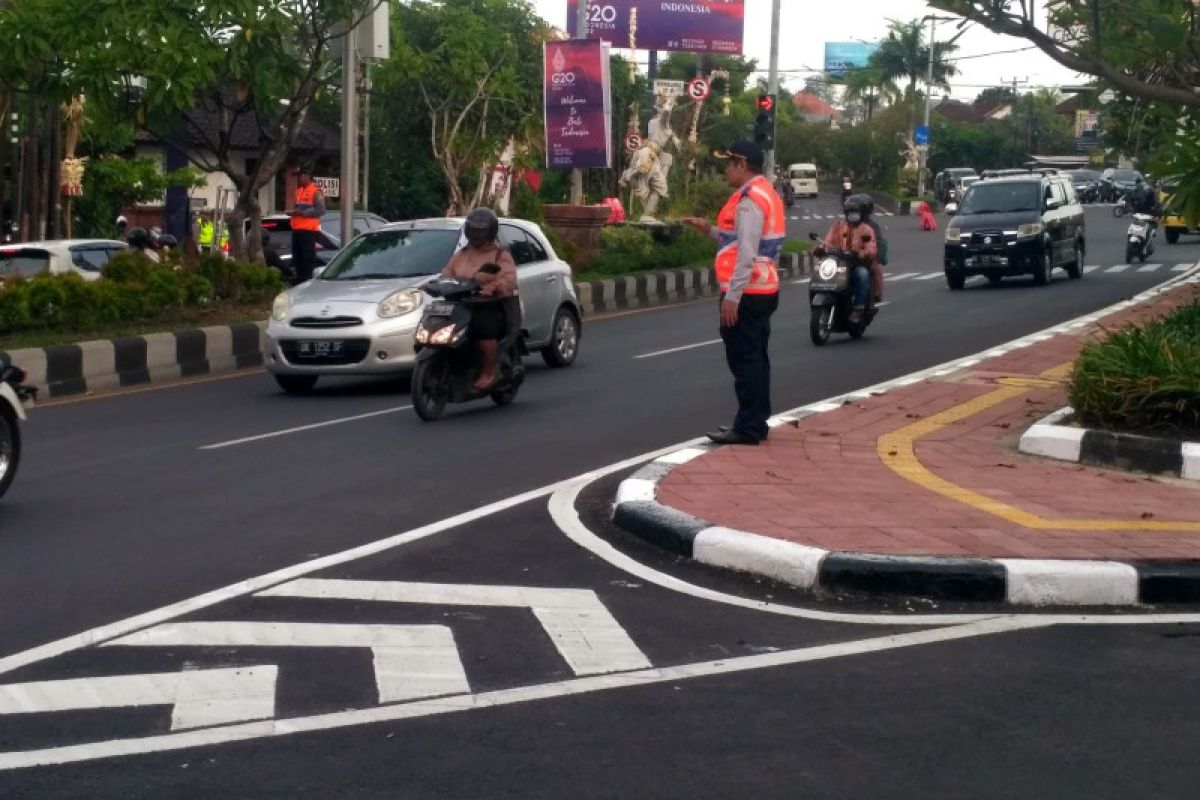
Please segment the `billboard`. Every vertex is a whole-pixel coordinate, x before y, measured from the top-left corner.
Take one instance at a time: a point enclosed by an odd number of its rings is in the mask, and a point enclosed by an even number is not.
[[[862,42],[826,42],[824,53],[824,72],[831,77],[841,79],[849,71],[866,67],[872,55],[878,48],[878,44]]]
[[[611,167],[612,157],[609,57],[608,46],[598,40],[550,41],[544,44],[544,112],[547,166],[551,168]]]
[[[588,37],[601,39],[617,47],[629,48],[632,18],[636,49],[731,54],[742,54],[745,10],[745,0],[588,0]],[[579,0],[568,0],[568,31],[573,36]]]

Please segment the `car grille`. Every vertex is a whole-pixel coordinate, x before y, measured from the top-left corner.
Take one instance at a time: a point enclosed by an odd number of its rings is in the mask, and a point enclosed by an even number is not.
[[[318,317],[300,317],[293,319],[290,323],[291,327],[313,329],[332,329],[358,326],[363,324],[363,319],[356,317],[350,316]]]
[[[362,361],[368,354],[371,342],[370,338],[344,340],[342,352],[336,355],[299,357],[299,341],[293,340],[282,340],[279,344],[285,359],[290,363],[302,366],[331,366],[356,364]]]
[[[970,250],[981,252],[994,251],[998,253],[1004,253],[1007,243],[1015,242],[1016,236],[1007,236],[1001,231],[973,231],[969,241]],[[986,241],[990,239],[990,244]]]

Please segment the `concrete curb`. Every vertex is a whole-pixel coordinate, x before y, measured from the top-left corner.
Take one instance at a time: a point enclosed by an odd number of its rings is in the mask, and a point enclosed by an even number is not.
[[[38,348],[17,349],[6,354],[28,374],[27,383],[38,387],[41,396],[54,398],[197,376],[227,373],[264,364],[266,321],[262,321]],[[678,304],[718,294],[719,290],[712,268],[663,270],[636,276],[575,284],[584,315],[603,315],[621,311]],[[794,279],[811,275],[812,257],[807,254],[785,254],[780,261],[780,279]]]
[[[1075,463],[1177,477],[1200,482],[1200,442],[1196,442],[1090,429],[1058,424],[1074,412],[1070,407],[1064,407],[1034,424],[1020,437],[1019,450],[1024,453]]]
[[[620,484],[612,516],[618,526],[674,553],[714,567],[731,569],[775,580],[812,592],[842,591],[918,597],[952,601],[1000,603],[1018,606],[1119,606],[1200,602],[1200,560],[1122,562],[1089,560],[1004,559],[882,555],[828,550],[717,526],[656,502],[657,485],[676,467],[717,448],[705,445],[688,447],[662,457],[639,470]],[[1084,327],[1104,316],[1154,298],[1181,285],[1200,282],[1198,268],[1121,303],[988,350],[857,391],[801,407],[770,419],[772,428],[838,409],[845,403],[941,376]]]

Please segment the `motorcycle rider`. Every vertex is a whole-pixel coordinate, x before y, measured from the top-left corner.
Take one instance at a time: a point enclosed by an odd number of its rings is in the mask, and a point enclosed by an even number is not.
[[[870,195],[860,194],[855,196],[862,205],[863,222],[869,225],[874,232],[877,251],[878,256],[870,266],[871,280],[871,292],[870,305],[878,304],[883,301],[884,269],[888,263],[888,245],[879,222],[874,218],[874,200]]]
[[[1162,214],[1163,210],[1157,196],[1157,191],[1145,181],[1142,176],[1138,175],[1135,180],[1135,187],[1128,197],[1128,205],[1131,212],[1149,215],[1155,218],[1149,225],[1149,235],[1153,235],[1157,227],[1158,219]]]
[[[844,175],[842,179],[842,186],[841,199],[843,203],[850,197],[853,191],[853,183],[849,175]]]
[[[852,308],[849,320],[854,325],[861,323],[871,292],[871,269],[879,259],[879,253],[875,230],[867,221],[864,212],[865,206],[860,195],[850,195],[843,204],[843,218],[836,221],[831,227],[816,254],[821,257],[828,249],[837,249],[851,255]]]
[[[442,278],[474,279],[480,286],[480,295],[486,297],[513,297],[517,291],[517,270],[512,256],[497,241],[499,221],[495,213],[488,208],[477,208],[466,217],[463,232],[467,245],[455,253],[441,272]],[[494,386],[497,380],[495,369],[498,357],[499,341],[506,334],[507,326],[504,309],[500,303],[485,303],[474,306],[470,328],[471,336],[477,341],[480,359],[479,375],[473,386],[476,391],[485,392]]]
[[[153,262],[157,263],[161,260],[158,253],[155,249],[155,241],[153,236],[144,228],[140,227],[136,227],[128,230],[127,243],[131,250],[144,256]]]

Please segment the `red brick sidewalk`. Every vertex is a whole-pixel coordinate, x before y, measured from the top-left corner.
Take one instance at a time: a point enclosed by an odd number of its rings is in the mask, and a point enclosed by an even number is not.
[[[1072,361],[1093,328],[1028,346],[939,378],[932,378],[774,429],[769,442],[757,447],[725,447],[675,468],[657,487],[657,502],[718,525],[831,550],[884,554],[1087,559],[1200,559],[1200,485],[1186,481],[1142,476],[1026,456],[1017,452],[1017,440],[1030,423],[1067,404],[1061,380],[1047,380],[1044,373]],[[1106,317],[1097,324],[1109,328],[1159,314],[1200,296],[1197,286],[1185,286],[1142,306]],[[895,435],[906,430],[917,464],[909,470]],[[954,408],[964,418],[937,427],[930,418]],[[975,413],[957,408],[971,401],[989,404]],[[1014,376],[1043,377],[1014,386]],[[930,430],[913,430],[925,420]]]

